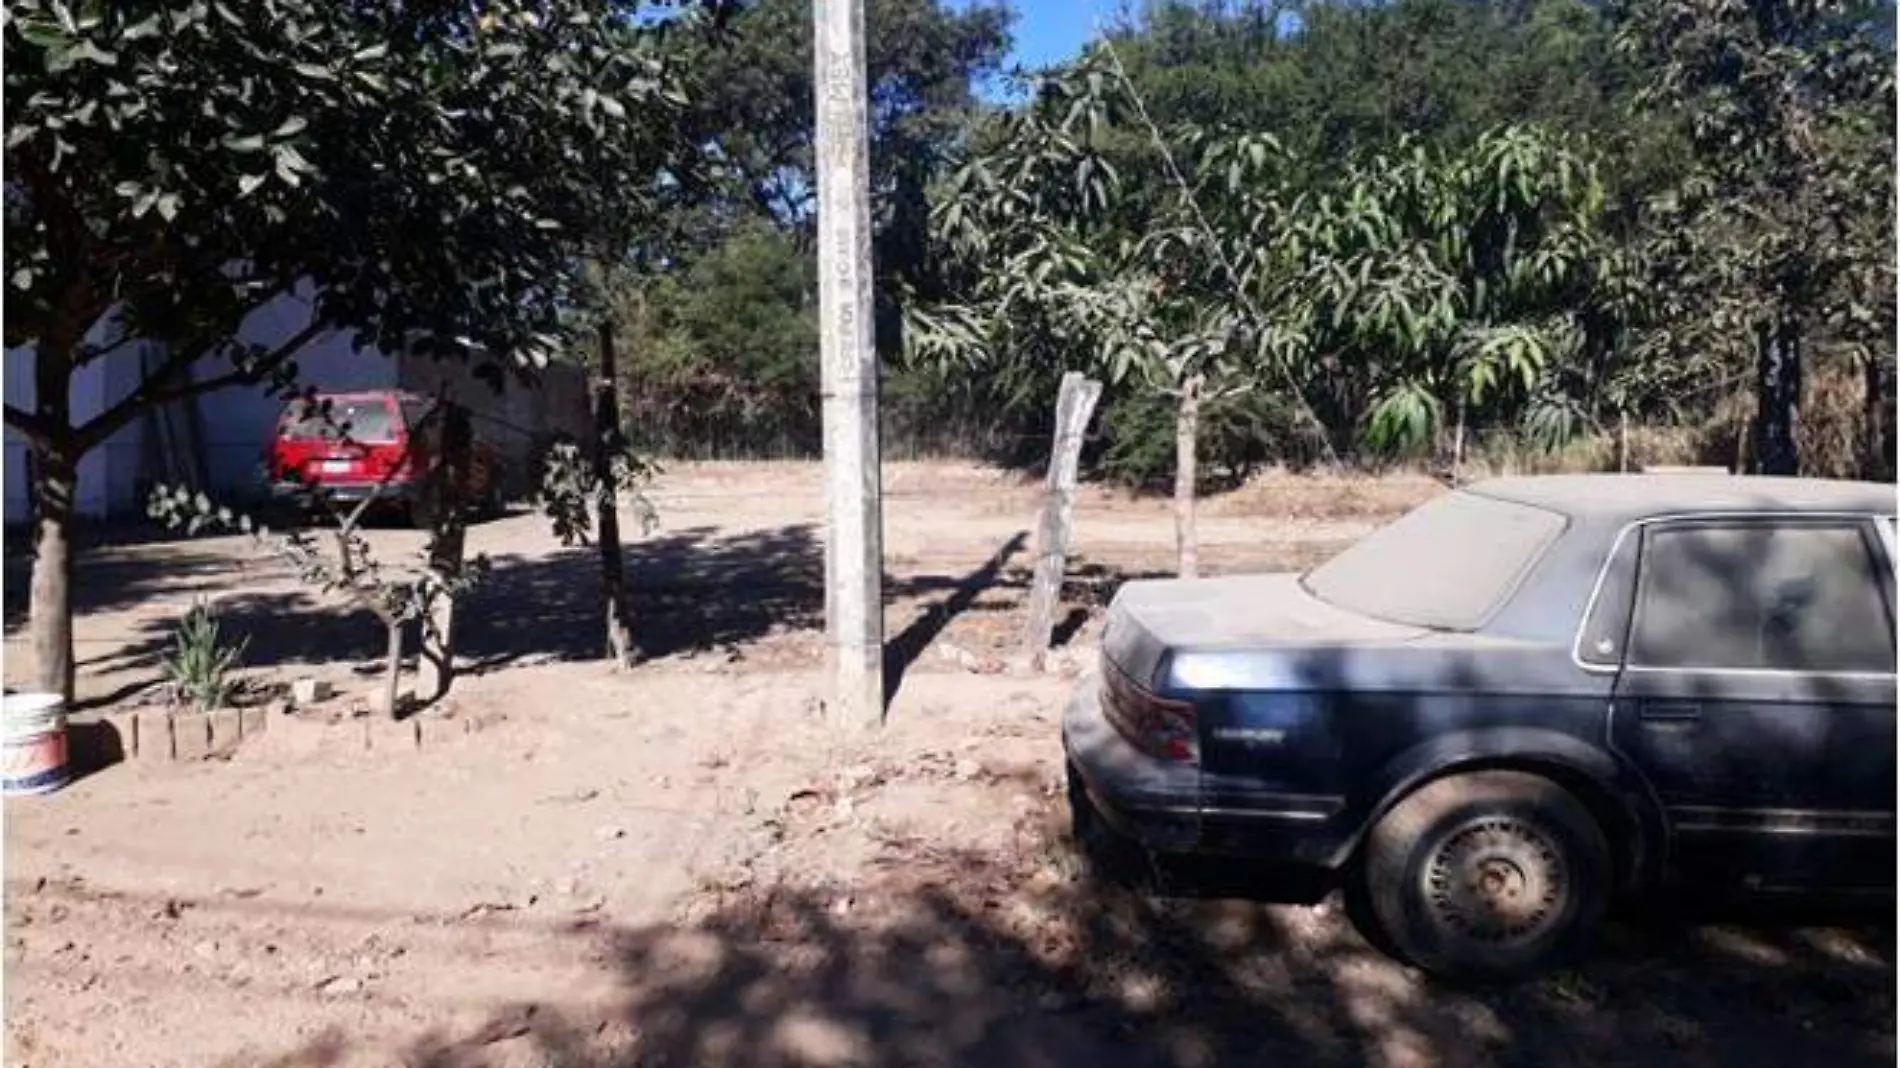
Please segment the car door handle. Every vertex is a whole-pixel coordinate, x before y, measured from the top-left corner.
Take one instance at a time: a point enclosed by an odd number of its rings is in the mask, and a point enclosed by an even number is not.
[[[1660,702],[1644,702],[1638,715],[1641,720],[1657,722],[1689,722],[1701,719],[1702,708],[1698,703],[1686,701],[1664,701]]]

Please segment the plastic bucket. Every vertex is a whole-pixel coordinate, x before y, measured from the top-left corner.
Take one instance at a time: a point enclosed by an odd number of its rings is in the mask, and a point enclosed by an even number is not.
[[[0,793],[10,796],[51,793],[67,785],[70,776],[65,702],[60,695],[40,693],[5,694],[0,711]]]

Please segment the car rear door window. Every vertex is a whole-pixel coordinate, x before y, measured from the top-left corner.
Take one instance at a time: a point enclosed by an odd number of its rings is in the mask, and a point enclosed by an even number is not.
[[[382,398],[319,400],[313,403],[295,402],[290,406],[282,433],[283,439],[293,441],[335,440],[344,437],[359,443],[387,442],[396,439],[396,427],[389,402]]]
[[[1630,641],[1630,666],[1655,668],[1837,672],[1893,672],[1895,661],[1892,626],[1870,544],[1861,524],[1760,523],[1658,527],[1644,536],[1638,603]]]

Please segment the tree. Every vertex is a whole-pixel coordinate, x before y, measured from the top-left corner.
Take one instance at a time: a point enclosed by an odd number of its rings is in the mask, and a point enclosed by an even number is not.
[[[429,702],[445,696],[452,678],[452,619],[443,620],[440,605],[451,602],[459,590],[480,580],[489,568],[485,556],[464,562],[461,486],[467,473],[471,429],[468,410],[440,395],[414,420],[401,463],[393,467],[358,501],[342,504],[320,485],[305,486],[302,503],[328,520],[329,545],[326,553],[318,537],[298,528],[282,532],[182,487],[156,486],[147,505],[148,516],[190,536],[205,532],[247,535],[257,549],[290,565],[305,583],[375,617],[384,629],[386,655],[379,701],[383,714],[397,719],[403,712],[400,690],[403,630],[419,623],[424,639],[419,665],[424,677],[417,698]],[[427,472],[429,510],[438,513],[429,543],[409,568],[384,566],[360,531],[373,506],[390,501],[393,471],[417,461],[416,445],[432,438],[431,450],[448,458]],[[350,425],[336,420],[330,405],[307,394],[299,403],[301,418],[321,422],[337,442],[352,442]]]
[[[819,441],[819,417],[813,359],[817,346],[815,313],[817,278],[815,258],[784,230],[758,219],[746,219],[714,247],[667,271],[632,277],[626,271],[609,286],[613,315],[628,348],[620,374],[631,429],[642,445],[676,456],[718,456],[732,451],[815,453]]]
[[[4,412],[33,450],[36,556],[31,607],[40,686],[71,695],[73,680],[69,587],[76,470],[85,453],[156,406],[233,385],[294,382],[298,348],[327,330],[353,331],[359,346],[486,363],[493,373],[536,366],[559,348],[580,285],[577,238],[638,229],[646,207],[677,184],[676,91],[659,48],[678,18],[643,18],[611,0],[500,0],[482,5],[137,0],[121,3],[10,0],[5,26],[7,343],[33,345],[35,408]],[[128,395],[79,425],[67,401],[72,375],[137,338],[162,343],[165,356]],[[293,291],[312,297],[310,323],[275,348],[241,344],[238,328],[253,311]]]
[[[732,192],[768,217],[787,223],[809,224],[815,211],[813,43],[810,5],[802,0],[746,0],[731,14],[725,34],[702,40],[684,61],[692,72],[693,106],[688,116],[697,136],[718,146],[717,157],[726,175],[737,182]],[[1007,8],[995,3],[947,5],[938,0],[888,0],[868,17],[866,58],[875,192],[889,224],[899,194],[921,197],[921,181],[936,172],[975,105],[974,83],[996,71],[1009,44]]]
[[[961,265],[964,305],[929,309],[915,319],[917,357],[976,373],[1039,380],[1033,365],[1078,366],[1173,404],[1178,571],[1189,577],[1198,569],[1194,519],[1203,410],[1266,390],[1290,393],[1323,446],[1326,420],[1380,449],[1413,447],[1436,433],[1446,404],[1501,414],[1567,412],[1560,368],[1580,365],[1586,385],[1601,376],[1606,331],[1623,322],[1628,288],[1596,226],[1604,195],[1588,158],[1547,133],[1526,126],[1489,131],[1463,151],[1406,142],[1324,177],[1313,174],[1270,133],[1157,125],[1111,46],[1050,78],[1035,104],[1003,119],[981,153],[949,181],[938,218],[944,239]]]
[[[1282,155],[1270,138],[1206,139],[1190,133],[1170,142],[1159,128],[1137,131],[1134,145],[1116,121],[1146,122],[1111,57],[1100,53],[1047,78],[1034,105],[1002,117],[980,153],[950,178],[936,218],[963,285],[961,301],[915,313],[906,332],[915,358],[1027,382],[1046,380],[1049,371],[1086,370],[1174,403],[1177,572],[1189,578],[1199,571],[1195,515],[1200,421],[1205,407],[1244,393],[1301,342],[1305,304],[1283,300],[1285,238],[1269,221],[1283,213]],[[1133,184],[1110,157],[1144,151],[1148,163],[1172,182]],[[1180,169],[1177,150],[1196,166],[1193,179]],[[1218,229],[1209,214],[1226,224],[1250,216],[1250,225]]]
[[[812,23],[805,0],[748,0],[734,5],[724,33],[696,39],[680,62],[693,104],[686,119],[692,142],[708,146],[703,195],[666,213],[665,224],[641,242],[635,269],[615,273],[609,298],[624,345],[621,363],[627,421],[638,440],[678,456],[816,454],[818,443],[815,310]],[[928,193],[981,107],[975,89],[998,70],[1008,47],[1008,14],[1000,3],[953,4],[940,0],[889,0],[875,4],[866,24],[880,347],[896,347],[896,309],[905,289],[934,292],[927,229]]]
[[[1344,0],[1152,0],[1110,37],[1155,120],[1163,126],[1224,124],[1276,137],[1296,159],[1315,164],[1390,149],[1403,136],[1436,148],[1463,148],[1484,131],[1515,123],[1544,122],[1582,135],[1604,132],[1618,124],[1624,72],[1609,44],[1610,26],[1591,0],[1519,0],[1485,3],[1456,0],[1402,0],[1373,4]]]
[[[1648,0],[1622,5],[1618,45],[1657,73],[1639,103],[1676,125],[1691,151],[1687,175],[1649,205],[1647,255],[1668,283],[1660,327],[1648,341],[1663,359],[1694,346],[1753,357],[1757,408],[1754,424],[1754,469],[1765,474],[1795,474],[1800,468],[1795,423],[1810,358],[1822,344],[1844,347],[1866,371],[1872,458],[1884,459],[1893,330],[1893,76],[1890,5],[1828,0]]]
[[[1315,353],[1326,373],[1315,385],[1344,425],[1356,426],[1373,448],[1410,450],[1432,439],[1453,407],[1459,440],[1470,417],[1482,411],[1499,420],[1523,418],[1546,438],[1562,439],[1575,432],[1583,401],[1607,375],[1612,333],[1632,315],[1625,268],[1600,229],[1605,195],[1589,152],[1537,127],[1513,126],[1485,132],[1464,150],[1441,150],[1405,142],[1350,169],[1336,185],[1303,208],[1312,242],[1311,298],[1321,306]]]

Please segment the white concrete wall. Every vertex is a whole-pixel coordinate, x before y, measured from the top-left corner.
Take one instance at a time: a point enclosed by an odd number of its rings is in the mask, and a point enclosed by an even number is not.
[[[4,467],[0,469],[0,494],[4,494],[4,519],[7,524],[24,522],[29,513],[26,458],[27,450],[25,439],[8,426],[4,433]],[[4,387],[4,400],[9,407],[31,410],[35,393],[32,378],[32,351],[30,347],[5,350],[3,367],[0,371],[0,382]]]
[[[180,403],[198,406],[208,489],[222,497],[239,498],[256,490],[258,464],[284,402],[261,387],[232,387]],[[147,463],[152,442],[143,421],[136,421],[89,454],[80,466],[79,507],[82,515],[94,517],[142,512],[145,482],[157,469]],[[347,334],[333,333],[312,340],[296,357],[302,382],[324,389],[368,389],[393,387],[397,379],[395,362],[371,348],[357,354]],[[81,369],[73,378],[71,392],[72,416],[78,423],[90,419],[135,388],[142,379],[141,361],[158,358],[156,345],[133,344]],[[308,325],[311,308],[308,293],[287,295],[258,309],[240,326],[241,339],[271,347]],[[4,518],[7,524],[24,522],[29,514],[25,440],[10,429],[5,433]],[[31,346],[5,351],[4,396],[7,405],[30,410],[35,402]],[[210,360],[192,370],[197,377],[209,377],[229,370],[223,360]],[[110,327],[99,327],[91,339],[98,342]]]
[[[143,462],[142,429],[136,424],[124,428],[83,457],[80,465],[77,507],[81,515],[100,516],[125,509],[134,502]],[[155,346],[138,341],[84,366],[71,378],[69,400],[75,420],[90,418],[122,399],[139,384],[141,362],[154,352]],[[23,522],[29,517],[28,444],[24,437],[10,428],[5,431],[4,494],[4,521],[9,524]],[[5,351],[4,380],[5,402],[10,406],[31,410],[35,404],[33,346],[23,346]],[[88,334],[88,342],[101,345],[113,337],[115,327],[104,320]]]

